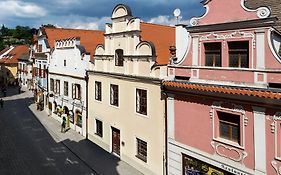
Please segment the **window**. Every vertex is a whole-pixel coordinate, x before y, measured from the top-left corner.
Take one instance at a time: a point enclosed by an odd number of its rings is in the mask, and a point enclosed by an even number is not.
[[[117,49],[115,52],[115,65],[118,66],[123,66],[123,60],[124,62],[123,55],[123,50],[121,49]]]
[[[147,144],[146,142],[142,140],[137,138],[137,153],[136,157],[144,161],[145,162],[147,162]]]
[[[136,112],[144,115],[147,115],[147,91],[145,90],[140,89],[136,89]]]
[[[55,92],[56,94],[60,94],[60,80],[56,80],[55,87]]]
[[[68,82],[64,81],[64,96],[68,96]]]
[[[38,46],[38,52],[42,52],[42,45],[40,43]]]
[[[77,116],[76,121],[76,125],[80,127],[82,127],[82,113],[81,112],[77,112],[76,114]]]
[[[80,84],[72,84],[72,98],[75,99],[81,99],[81,88]]]
[[[64,60],[64,66],[66,66],[66,60]]]
[[[118,106],[118,85],[115,85],[111,84],[110,87],[110,104],[116,106]]]
[[[240,116],[234,114],[217,111],[219,122],[219,137],[225,139],[235,142],[237,142],[239,145],[240,143]]]
[[[101,137],[103,137],[103,128],[102,121],[96,119],[96,134]]]
[[[95,100],[101,101],[102,99],[102,88],[101,90],[102,86],[101,88],[101,82],[95,81]]]
[[[43,69],[43,78],[46,78],[47,76],[46,64],[45,66],[44,64]]]
[[[208,66],[217,67],[221,67],[221,43],[206,43],[204,44],[205,50],[205,65]]]
[[[51,78],[50,81],[50,91],[54,91],[54,79]]]
[[[249,42],[247,41],[241,41],[239,42],[230,42],[228,43],[229,53],[229,67],[247,68],[249,67]]]

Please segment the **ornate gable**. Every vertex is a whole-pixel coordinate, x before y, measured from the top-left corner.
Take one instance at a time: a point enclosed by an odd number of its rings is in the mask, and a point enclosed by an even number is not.
[[[258,9],[252,10],[244,6],[245,0],[206,0],[204,1],[203,2],[204,6],[206,9],[206,11],[204,15],[200,17],[196,17],[192,18],[190,22],[192,26],[207,25],[213,24],[226,23],[251,20],[266,18],[270,16],[271,12],[269,8],[267,7],[259,7]]]

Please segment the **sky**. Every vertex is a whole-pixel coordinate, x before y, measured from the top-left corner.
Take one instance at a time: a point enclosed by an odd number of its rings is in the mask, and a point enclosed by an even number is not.
[[[111,16],[113,8],[118,4],[127,4],[131,9],[133,16],[138,17],[143,21],[152,23],[168,25],[175,25],[176,23],[189,24],[189,18],[196,16],[201,16],[205,11],[201,3],[201,0],[0,0],[0,25],[3,24],[9,28],[13,28],[18,25],[24,26],[28,26],[32,28],[37,28],[44,24],[52,24],[58,27],[81,29],[86,29],[103,30],[105,26],[105,23],[111,23]],[[173,15],[173,11],[177,8],[181,10],[180,20],[178,22]]]

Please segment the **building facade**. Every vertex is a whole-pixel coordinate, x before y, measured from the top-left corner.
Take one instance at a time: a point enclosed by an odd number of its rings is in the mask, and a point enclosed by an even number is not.
[[[130,8],[125,5],[119,4],[113,9],[112,16],[112,24],[107,24],[104,36],[104,45],[97,46],[91,68],[88,72],[89,81],[88,86],[89,115],[88,124],[88,138],[95,143],[107,151],[115,155],[145,174],[165,174],[165,101],[162,97],[161,90],[161,81],[167,74],[167,64],[169,60],[169,46],[175,44],[175,30],[173,27],[144,23],[138,18],[133,17]]]
[[[32,62],[30,54],[26,55],[24,55],[19,58],[18,63],[18,70],[17,72],[19,85],[28,88],[26,89],[31,89],[32,85],[32,72],[33,62]]]
[[[94,49],[97,45],[97,43],[101,43],[103,38],[103,31],[79,30],[75,30],[71,33],[75,34],[73,37],[57,40],[55,42],[54,48],[49,61],[48,87],[49,97],[48,109],[49,115],[62,122],[62,117],[65,116],[67,126],[78,132],[85,137],[87,136],[87,82],[86,71],[88,69],[91,58],[91,53],[93,54]]]
[[[280,47],[281,35],[274,27],[278,18],[271,16],[270,8],[260,7],[256,9],[249,9],[245,7],[244,0],[234,0],[230,1],[220,0],[206,0],[202,2],[207,11],[203,16],[191,19],[191,27],[179,26],[186,29],[188,44],[184,56],[176,58],[168,67],[169,80],[163,81],[163,87],[167,95],[168,135],[168,174],[178,175],[199,173],[204,174],[223,174],[252,175],[279,174],[280,162],[280,134],[281,66]]]
[[[18,70],[18,61],[22,56],[30,54],[29,53],[29,47],[26,45],[20,45],[18,46],[12,46],[3,50],[3,53],[1,53],[0,58],[0,65],[1,69],[0,73],[1,79],[0,81],[3,82],[2,86],[15,85],[19,84],[18,83],[18,74],[17,76]]]

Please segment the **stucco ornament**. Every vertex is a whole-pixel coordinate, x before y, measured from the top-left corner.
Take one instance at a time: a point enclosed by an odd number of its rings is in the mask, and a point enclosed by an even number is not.
[[[198,19],[194,18],[193,17],[190,21],[190,24],[193,26],[197,26],[198,24]]]
[[[270,162],[272,163],[271,164],[274,169],[278,175],[281,175],[281,166],[278,166],[276,161],[274,160]]]
[[[244,164],[244,161],[247,156],[248,156],[247,152],[243,151],[240,150],[230,146],[227,146],[223,144],[212,141],[211,144],[211,145],[213,148],[216,154],[223,157],[230,159],[236,162],[242,162],[240,163]],[[235,157],[234,157],[227,155],[226,151],[234,152],[239,156]],[[224,150],[222,151],[218,150],[221,149],[220,148]]]
[[[258,7],[257,14],[258,17],[264,19],[262,18],[266,18],[269,17],[271,13],[269,9],[266,7],[260,7],[259,9]]]

